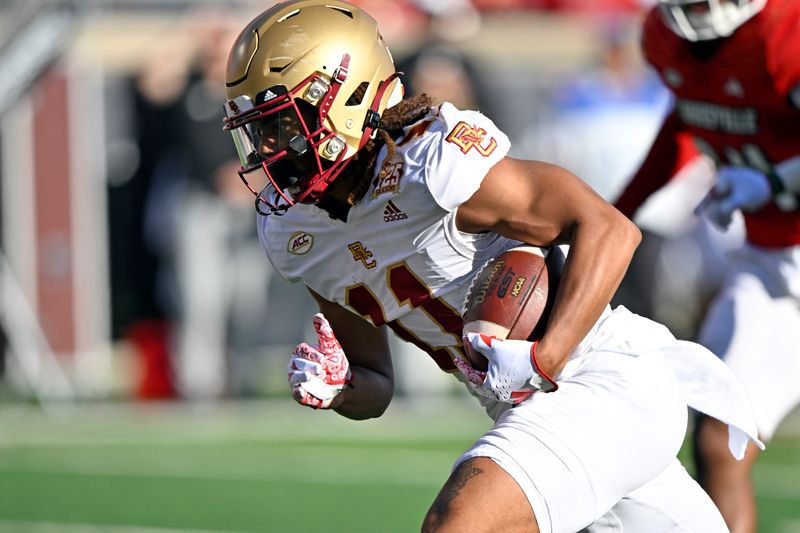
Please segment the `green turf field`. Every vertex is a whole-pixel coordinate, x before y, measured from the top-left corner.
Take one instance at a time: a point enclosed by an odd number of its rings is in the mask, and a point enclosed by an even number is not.
[[[287,401],[250,402],[208,406],[170,405],[88,405],[47,414],[37,407],[0,407],[0,533],[151,533],[180,531],[203,532],[258,532],[306,533],[417,532],[425,510],[447,476],[451,463],[489,423],[469,397],[458,401],[423,407],[396,402],[381,420],[352,422],[328,412],[314,412]],[[758,466],[757,478],[764,533],[800,532],[800,436],[782,434]]]

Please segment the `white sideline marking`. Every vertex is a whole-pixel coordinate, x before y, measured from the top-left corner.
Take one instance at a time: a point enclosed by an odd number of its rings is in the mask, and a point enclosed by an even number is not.
[[[246,475],[239,473],[214,472],[213,474],[199,474],[182,471],[165,472],[163,468],[158,471],[145,471],[139,468],[131,472],[98,468],[91,468],[81,465],[80,467],[66,468],[35,468],[13,469],[14,473],[30,473],[44,475],[66,475],[90,477],[127,478],[144,478],[201,481],[256,482],[282,482],[293,481],[320,485],[347,486],[389,485],[399,487],[439,488],[444,482],[448,474],[446,467],[442,469],[440,478],[422,479],[416,475],[404,476],[400,470],[393,472],[391,479],[383,475],[352,477],[345,477],[338,471],[325,472],[317,471],[304,471],[292,476],[285,472],[263,472],[253,475]],[[0,474],[6,470],[0,467]]]
[[[47,521],[18,521],[0,520],[0,533],[238,533],[233,531],[223,530],[205,530],[177,528],[163,528],[115,525],[102,525],[82,523],[70,523]],[[383,533],[382,529],[366,533]],[[792,530],[780,533],[794,533]],[[282,533],[274,531],[270,529],[271,533]]]
[[[0,532],[27,533],[173,533],[177,532],[184,533],[236,533],[232,531],[216,530],[199,530],[160,528],[141,527],[135,526],[103,525],[80,523],[68,523],[45,521],[39,521],[33,522],[0,520]]]

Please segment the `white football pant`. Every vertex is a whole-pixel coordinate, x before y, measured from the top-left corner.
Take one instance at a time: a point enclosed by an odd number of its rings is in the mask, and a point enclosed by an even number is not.
[[[759,432],[763,440],[770,439],[785,416],[800,403],[800,246],[778,250],[767,250],[748,245],[730,254],[732,263],[723,288],[711,306],[699,334],[698,342],[723,359],[744,385],[752,403]]]

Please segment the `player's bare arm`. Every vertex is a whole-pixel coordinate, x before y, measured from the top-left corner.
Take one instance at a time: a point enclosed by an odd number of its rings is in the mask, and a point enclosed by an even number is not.
[[[489,172],[478,191],[458,209],[457,224],[461,231],[475,233],[487,230],[534,245],[570,244],[571,248],[548,327],[537,349],[539,364],[551,375],[557,375],[563,367],[569,354],[589,331],[613,296],[627,269],[633,254],[641,239],[641,234],[634,224],[568,170],[550,164],[505,158]]]
[[[341,415],[353,419],[366,419],[381,416],[389,404],[394,390],[394,375],[387,335],[384,328],[377,328],[336,303],[327,300],[310,290],[319,307],[320,312],[327,318],[349,361],[352,374],[350,384],[331,402],[331,408]]]

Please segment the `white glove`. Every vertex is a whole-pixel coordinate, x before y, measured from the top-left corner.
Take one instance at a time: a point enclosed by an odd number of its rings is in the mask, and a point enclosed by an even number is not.
[[[524,400],[536,391],[549,392],[557,390],[558,386],[554,380],[538,367],[535,355],[536,347],[538,343],[520,340],[504,340],[469,331],[464,338],[465,349],[477,351],[488,360],[487,373],[480,372],[459,359],[454,360],[457,368],[464,374],[475,391],[479,394],[502,402],[516,404]]]
[[[698,214],[705,212],[711,222],[722,230],[726,230],[731,223],[733,212],[739,210],[750,212],[755,212],[763,207],[772,199],[773,191],[768,177],[763,173],[752,168],[725,166],[718,171],[716,184],[694,211]]]
[[[316,409],[328,409],[332,401],[352,379],[348,361],[328,322],[322,314],[318,313],[314,315],[313,321],[319,343],[316,347],[303,343],[297,346],[291,356],[288,367],[288,380],[292,393],[293,398],[299,403]]]

